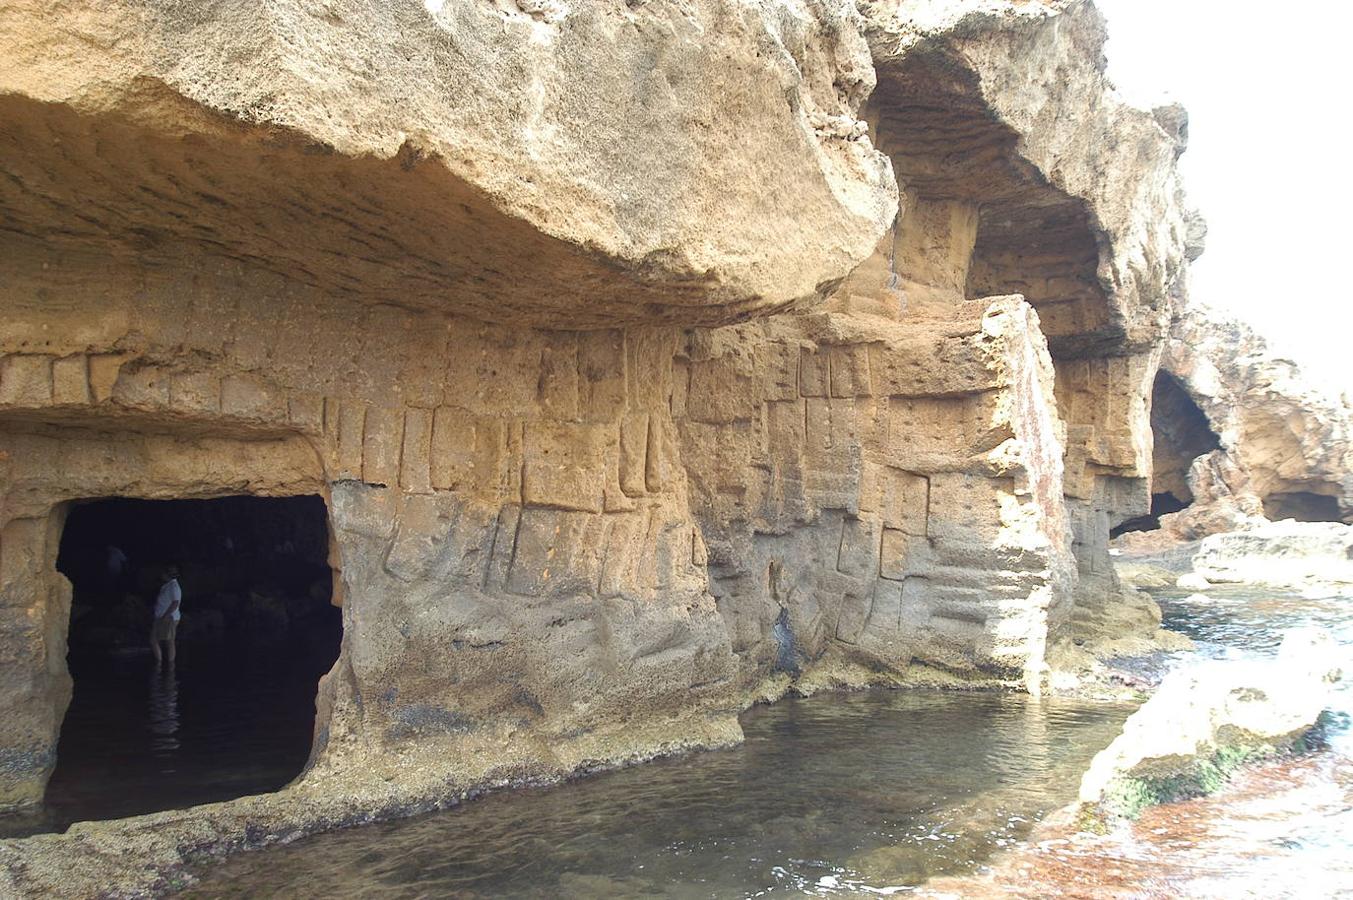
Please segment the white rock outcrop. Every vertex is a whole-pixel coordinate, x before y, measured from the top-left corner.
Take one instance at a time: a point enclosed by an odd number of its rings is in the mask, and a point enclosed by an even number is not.
[[[1280,585],[1325,584],[1338,583],[1353,584],[1353,527],[1336,523],[1313,523],[1285,521],[1260,525],[1244,531],[1212,535],[1200,541],[1191,561],[1194,572],[1211,583],[1236,583]]]
[[[1312,629],[1289,632],[1275,658],[1201,661],[1168,674],[1152,698],[1128,719],[1120,736],[1096,756],[1082,780],[1078,800],[1110,814],[1133,814],[1143,806],[1213,791],[1233,767],[1250,758],[1287,749],[1317,722],[1347,661],[1330,636]]]

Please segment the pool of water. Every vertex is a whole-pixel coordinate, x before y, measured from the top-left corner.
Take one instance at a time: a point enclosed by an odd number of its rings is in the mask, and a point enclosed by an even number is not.
[[[281,848],[241,855],[197,874],[202,880],[186,894],[195,897],[745,897],[899,890],[937,874],[969,871],[996,850],[1022,838],[1037,818],[1073,798],[1081,770],[1116,734],[1132,707],[979,693],[875,692],[788,700],[744,714],[745,744],[730,750],[689,755],[547,788],[497,794],[447,812],[312,837]]]
[[[965,896],[977,887],[964,879],[978,871],[1010,879],[1009,864],[1033,845],[1024,841],[1039,818],[1071,801],[1088,761],[1117,735],[1132,706],[983,693],[887,691],[790,699],[744,713],[745,744],[730,750],[691,754],[549,787],[497,793],[454,810],[306,838],[292,844],[201,865],[186,875],[186,897],[741,897],[905,893],[938,876]],[[76,696],[62,738],[90,748],[83,757],[68,754],[52,783],[43,829],[77,818],[104,818],[277,788],[300,767],[308,744],[310,721],[295,714],[296,660],[183,660],[176,676],[153,675],[144,659],[105,660],[78,674]],[[1229,795],[1152,813],[1150,828],[1107,839],[1069,834],[1054,855],[1031,856],[1052,894],[1111,875],[1135,891],[1150,878],[1169,895],[1193,891],[1202,872],[1221,897],[1295,868],[1337,881],[1353,875],[1353,845],[1353,685],[1346,681],[1338,694],[1328,754],[1254,776]],[[1168,626],[1194,637],[1199,650],[1164,660],[1164,666],[1188,665],[1193,658],[1274,653],[1289,627],[1321,627],[1353,652],[1353,598],[1227,587],[1200,596],[1172,590],[1156,591]],[[206,709],[236,709],[240,716],[204,717]],[[1032,872],[1015,871],[1013,884],[1025,886]]]
[[[291,642],[229,648],[181,647],[176,667],[156,669],[147,648],[116,654],[73,656],[69,662],[74,680],[72,701],[63,722],[57,752],[58,763],[47,788],[43,805],[36,810],[0,817],[0,837],[63,830],[73,822],[116,818],[218,801],[279,789],[299,774],[308,757],[312,739],[316,685],[322,672],[332,665],[338,640],[313,643]]]
[[[878,692],[788,700],[744,714],[745,744],[732,750],[691,755],[548,788],[497,794],[455,810],[308,838],[282,848],[241,855],[197,872],[188,897],[661,897],[674,898],[903,893],[933,877],[973,874],[1003,848],[1017,847],[1039,817],[1069,802],[1091,757],[1114,738],[1132,707],[989,694]],[[1280,851],[1283,865],[1327,870],[1332,840],[1338,859],[1353,855],[1348,804],[1313,808],[1303,796],[1345,797],[1350,740],[1346,711],[1353,708],[1353,695],[1345,683],[1331,735],[1332,751],[1317,764],[1302,763],[1283,773],[1293,787],[1258,817],[1246,813],[1244,794],[1184,813],[1162,812],[1153,831],[1134,838],[1128,853],[1152,862],[1159,884],[1194,884],[1202,863],[1183,849],[1211,834],[1196,819],[1225,829],[1227,843],[1205,850],[1218,865],[1208,872],[1210,889],[1244,891],[1236,879],[1259,878]],[[1353,648],[1353,602],[1341,597],[1309,599],[1285,592],[1236,588],[1194,597],[1180,591],[1158,591],[1168,625],[1196,639],[1199,657],[1273,653],[1288,627],[1315,625]],[[1121,844],[1106,854],[1085,835],[1086,847],[1065,844],[1082,862],[1071,881],[1092,882],[1123,859]],[[1140,887],[1149,875],[1118,873],[1119,887]],[[1275,852],[1274,832],[1294,836]],[[1186,666],[1193,655],[1180,654],[1166,664]],[[1061,894],[1072,885],[1054,879],[1048,886]],[[1308,840],[1312,827],[1328,839]]]

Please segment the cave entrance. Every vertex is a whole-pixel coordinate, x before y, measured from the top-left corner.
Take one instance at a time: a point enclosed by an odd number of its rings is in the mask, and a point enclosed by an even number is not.
[[[1337,497],[1306,491],[1272,492],[1263,499],[1263,506],[1266,517],[1272,521],[1291,519],[1302,522],[1343,522]]]
[[[1146,515],[1129,519],[1110,531],[1110,539],[1115,538],[1125,533],[1136,531],[1151,531],[1161,528],[1160,518],[1165,515],[1179,511],[1187,507],[1189,503],[1179,499],[1171,491],[1152,493],[1150,509]]]
[[[300,774],[310,755],[318,679],[334,665],[342,635],[341,612],[334,604],[326,507],[321,497],[234,496],[204,500],[101,499],[70,504],[60,542],[56,568],[73,584],[67,662],[74,682],[72,698],[60,731],[55,768],[46,790],[47,813],[58,827],[73,821],[113,818],[228,799],[278,789]],[[167,565],[177,567],[183,597],[176,637],[176,665],[157,668],[149,648],[152,608]]]
[[[1187,476],[1195,459],[1220,448],[1221,444],[1206,415],[1175,376],[1164,370],[1159,370],[1153,383],[1151,417],[1153,437],[1151,508],[1148,514],[1124,522],[1111,531],[1111,538],[1132,531],[1149,531],[1159,529],[1161,516],[1180,511],[1191,505],[1194,498]]]

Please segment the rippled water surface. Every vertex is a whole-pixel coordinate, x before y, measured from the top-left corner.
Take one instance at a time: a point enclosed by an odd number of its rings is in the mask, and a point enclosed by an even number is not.
[[[1171,589],[1151,592],[1162,606],[1165,626],[1194,638],[1200,657],[1221,658],[1244,655],[1275,655],[1285,634],[1292,628],[1316,628],[1326,633],[1348,653],[1342,681],[1335,690],[1332,722],[1325,734],[1334,752],[1353,758],[1353,730],[1348,727],[1353,708],[1353,590],[1344,585],[1340,590],[1318,591],[1307,597],[1292,591],[1237,586],[1213,588],[1204,595]]]
[[[756,708],[744,716],[746,744],[730,750],[689,755],[548,788],[498,794],[445,813],[312,837],[287,847],[241,855],[205,872],[190,896],[391,897],[732,897],[897,889],[936,874],[962,872],[1025,834],[1035,818],[1069,801],[1089,758],[1113,738],[1131,708],[974,693],[886,692],[815,697]]]
[[[311,837],[287,847],[245,854],[200,871],[190,897],[733,897],[902,893],[932,877],[974,873],[1000,849],[1018,845],[1040,816],[1070,801],[1089,758],[1114,738],[1131,707],[982,694],[887,692],[813,697],[750,710],[743,718],[746,744],[731,750],[685,756],[551,788],[502,793],[441,814]],[[1353,857],[1353,818],[1345,785],[1350,731],[1336,719],[1332,752],[1242,782],[1232,796],[1152,813],[1151,828],[1129,837],[1058,840],[1027,874],[1018,861],[986,885],[998,895],[1077,896],[1249,896],[1245,883],[1268,884],[1266,896],[1284,896],[1293,869],[1318,893],[1344,876],[1336,861]],[[1274,652],[1288,626],[1317,625],[1353,648],[1353,615],[1345,598],[1307,599],[1279,592],[1223,588],[1204,597],[1160,591],[1168,625],[1193,636],[1203,657]],[[959,894],[981,893],[981,884],[948,881]],[[1353,708],[1344,689],[1338,708]]]
[[[1263,896],[1300,896],[1299,882],[1324,897],[1353,880],[1353,688],[1346,682],[1338,697],[1329,753],[1253,772],[1220,797],[1150,812],[1127,836],[1074,835],[1042,845],[1021,843],[1040,816],[1069,802],[1091,757],[1114,738],[1132,707],[979,693],[887,692],[819,696],[755,708],[742,716],[747,743],[731,750],[687,755],[548,788],[503,792],[447,812],[316,836],[279,848],[240,855],[188,874],[188,897],[727,897],[903,893],[934,877],[964,876],[982,869],[1002,848],[1014,848],[983,882],[945,880],[952,893],[1033,896],[1250,896],[1249,887],[1264,886]],[[63,767],[53,780],[44,828],[77,818],[109,817],[277,788],[302,764],[311,725],[294,711],[314,698],[311,662],[285,657],[182,661],[177,677],[152,676],[144,659],[107,660],[77,675],[77,692],[63,736]],[[1275,651],[1287,627],[1315,624],[1353,649],[1353,600],[1236,588],[1199,595],[1158,591],[1168,625],[1195,638],[1202,658]],[[207,708],[234,710],[228,717],[202,717]],[[67,753],[66,741],[79,742],[84,755]]]

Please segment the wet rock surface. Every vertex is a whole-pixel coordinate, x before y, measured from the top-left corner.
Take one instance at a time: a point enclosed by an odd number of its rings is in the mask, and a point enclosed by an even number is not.
[[[1039,829],[1036,841],[1005,858],[988,874],[974,878],[938,878],[918,893],[920,897],[1019,898],[1146,898],[1262,896],[1343,896],[1353,889],[1353,870],[1347,848],[1353,841],[1353,766],[1346,757],[1319,755],[1293,759],[1243,771],[1214,796],[1146,809],[1138,819],[1107,834],[1091,834],[1063,825]]]
[[[1244,584],[1296,587],[1318,592],[1353,582],[1353,527],[1336,523],[1304,523],[1285,521],[1276,523],[1260,522],[1245,530],[1215,534],[1198,541],[1179,544],[1161,552],[1125,552],[1115,557],[1122,578],[1139,587],[1148,588],[1174,585],[1191,590],[1208,590],[1219,584]]]
[[[1003,897],[1125,897],[1342,896],[1353,890],[1349,849],[1353,844],[1353,733],[1349,726],[1351,686],[1346,677],[1329,696],[1330,709],[1317,752],[1265,758],[1242,766],[1211,796],[1147,807],[1135,821],[1120,820],[1109,830],[1084,831],[1074,806],[1042,822],[1026,842],[996,860],[990,871],[971,877],[933,879],[922,892],[923,896]],[[1345,666],[1353,637],[1346,591],[1315,598],[1277,589],[1222,585],[1202,597],[1168,589],[1156,591],[1169,625],[1194,639],[1199,657],[1224,661],[1274,657],[1288,629],[1313,627],[1334,640]]]
[[[1290,632],[1274,658],[1254,661],[1212,660],[1185,667],[1167,676],[1147,702],[1126,721],[1122,734],[1093,760],[1080,785],[1079,800],[1098,813],[1133,818],[1148,806],[1215,792],[1232,772],[1246,761],[1291,750],[1312,729],[1331,701],[1333,685],[1342,677],[1344,650],[1323,632],[1310,630]]]

